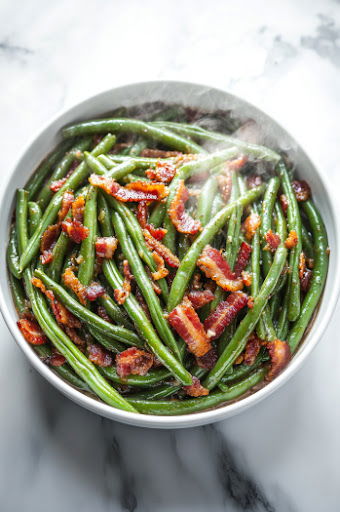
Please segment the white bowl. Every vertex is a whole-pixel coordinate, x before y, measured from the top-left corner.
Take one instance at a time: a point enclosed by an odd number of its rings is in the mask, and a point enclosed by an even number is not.
[[[318,342],[330,320],[336,304],[339,288],[340,275],[338,262],[339,250],[339,228],[335,210],[335,203],[328,182],[324,181],[308,157],[297,143],[286,131],[267,115],[243,100],[223,91],[205,86],[183,82],[160,81],[133,84],[109,90],[84,101],[59,115],[40,132],[27,147],[2,190],[2,196],[0,201],[3,221],[0,226],[0,245],[3,249],[0,256],[0,266],[3,270],[0,277],[0,307],[6,323],[16,341],[31,363],[49,382],[73,401],[98,414],[124,423],[151,428],[180,428],[197,426],[218,421],[233,416],[264,399],[289,380],[306,359]],[[16,325],[17,316],[7,278],[5,248],[8,242],[9,223],[13,213],[15,189],[23,187],[38,164],[56,145],[61,139],[60,130],[65,125],[79,121],[98,117],[116,107],[137,105],[149,101],[158,101],[169,103],[179,103],[184,105],[213,111],[217,109],[227,110],[232,109],[236,116],[255,118],[264,129],[269,144],[273,143],[286,151],[297,165],[301,176],[307,179],[312,188],[314,200],[321,213],[326,226],[331,250],[328,277],[318,313],[314,322],[299,349],[285,370],[274,380],[255,393],[233,403],[203,412],[173,417],[140,415],[115,409],[77,390],[64,381],[42,362],[22,336]]]

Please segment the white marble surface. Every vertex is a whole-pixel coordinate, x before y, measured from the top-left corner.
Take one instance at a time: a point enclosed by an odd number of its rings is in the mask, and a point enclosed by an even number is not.
[[[208,427],[184,431],[151,431],[128,427],[104,420],[74,405],[54,390],[31,369],[0,319],[2,354],[0,361],[1,408],[0,429],[0,508],[2,512],[119,511],[157,512],[212,511],[336,512],[340,508],[339,469],[340,433],[339,307],[321,342],[301,371],[280,391],[254,408],[233,419]],[[3,175],[9,172],[22,148],[37,130],[60,109],[103,89],[129,82],[164,78],[188,80],[211,84],[238,94],[253,102],[283,123],[304,147],[325,175],[339,187],[340,49],[340,3],[333,0],[250,0],[237,2],[213,0],[152,1],[114,0],[45,2],[41,0],[15,1],[1,0],[0,5],[0,54],[1,88],[0,105],[1,171]]]

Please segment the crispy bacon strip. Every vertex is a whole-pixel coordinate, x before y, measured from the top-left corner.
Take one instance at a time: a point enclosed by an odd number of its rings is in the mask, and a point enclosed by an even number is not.
[[[72,215],[73,219],[78,221],[82,223],[83,221],[85,205],[85,198],[81,195],[80,195],[73,201],[72,206]]]
[[[58,237],[60,233],[60,224],[55,224],[49,226],[44,232],[41,239],[40,248],[41,254],[40,258],[43,264],[46,264],[51,262],[53,258],[53,249],[57,241]]]
[[[292,182],[292,187],[294,191],[296,198],[298,202],[302,202],[305,201],[311,197],[311,190],[309,185],[306,181],[302,180],[296,180]]]
[[[264,246],[264,250],[272,252],[275,252],[279,246],[281,242],[281,240],[280,236],[276,233],[274,233],[271,229],[266,233],[265,233],[264,237],[267,243],[265,247]]]
[[[280,202],[282,210],[283,210],[284,214],[286,214],[288,209],[289,204],[287,196],[285,194],[281,194],[279,197]]]
[[[73,342],[77,345],[81,347],[83,347],[85,344],[85,340],[80,337],[77,332],[76,329],[68,327],[69,326],[64,326],[64,329],[66,333]]]
[[[71,268],[67,268],[63,274],[62,279],[63,277],[64,284],[74,292],[77,296],[79,300],[83,305],[87,305],[87,293],[86,288],[79,280],[75,275],[72,269]]]
[[[57,352],[53,352],[46,362],[50,365],[55,367],[59,367],[66,363],[66,358],[61,354]]]
[[[248,161],[248,157],[245,155],[240,155],[240,156],[234,159],[230,160],[226,162],[226,167],[230,170],[234,171],[238,171],[242,169],[246,164]]]
[[[304,254],[303,251],[300,255],[299,260],[299,274],[301,289],[304,293],[308,291],[308,290],[313,273],[306,265],[306,259]]]
[[[205,355],[212,347],[202,324],[188,297],[184,297],[183,301],[169,314],[168,319],[170,324],[183,339],[188,346],[188,350],[198,357]]]
[[[287,342],[276,339],[276,340],[267,343],[267,347],[271,360],[271,366],[269,371],[266,376],[266,380],[269,381],[273,380],[283,369],[288,363],[291,357],[290,347]]]
[[[112,259],[113,255],[115,252],[118,244],[118,240],[114,237],[112,236],[110,237],[97,237],[95,244],[96,251],[96,255],[100,258],[107,259]]]
[[[216,363],[218,358],[218,354],[216,349],[213,347],[212,349],[203,356],[199,357],[196,357],[196,362],[198,366],[205,369],[210,370],[214,367]]]
[[[68,213],[74,201],[74,195],[72,190],[68,190],[64,192],[62,200],[61,207],[58,213],[58,221],[59,223],[63,221]]]
[[[176,168],[174,164],[169,162],[157,162],[155,168],[151,168],[147,170],[145,174],[150,180],[167,184],[171,182],[176,173]]]
[[[23,318],[17,321],[17,325],[24,337],[27,342],[33,345],[41,345],[47,343],[47,338],[42,330],[36,321],[32,319]]]
[[[86,291],[87,299],[90,301],[94,301],[101,296],[105,294],[105,290],[103,286],[99,283],[95,282],[93,282],[88,286],[86,287]]]
[[[180,155],[182,155],[182,153],[177,151],[172,151],[156,149],[148,148],[146,148],[142,150],[141,155],[142,157],[149,158],[167,158],[176,157]]]
[[[248,302],[248,296],[242,292],[233,292],[225,300],[220,302],[214,311],[208,316],[204,322],[204,327],[206,331],[207,335],[210,340],[214,340],[220,337],[225,328],[234,320],[238,312],[246,306]]]
[[[170,205],[168,212],[170,218],[173,224],[176,228],[178,232],[189,234],[195,234],[202,229],[201,224],[198,220],[194,220],[185,210],[185,203],[189,198],[189,194],[188,190],[185,185],[184,180],[180,180],[176,193]]]
[[[296,232],[297,231],[291,230],[285,242],[285,246],[286,248],[291,249],[297,245],[298,241],[298,236]]]
[[[209,395],[209,390],[205,388],[201,385],[200,381],[197,377],[193,376],[192,381],[193,383],[189,386],[183,386],[183,390],[185,391],[187,395],[194,397],[197,397]]]
[[[157,271],[152,273],[152,276],[154,280],[158,280],[163,278],[167,276],[169,272],[167,268],[165,267],[164,263],[164,259],[155,251],[153,251],[152,254],[154,260],[157,266]]]
[[[222,198],[224,202],[228,202],[229,201],[232,189],[232,175],[230,170],[226,170],[228,171],[221,174],[217,176],[218,187]]]
[[[129,375],[146,375],[151,367],[153,366],[154,360],[154,356],[150,353],[135,347],[130,347],[116,356],[116,367],[117,373],[121,378],[125,378]]]
[[[207,277],[212,279],[222,288],[227,291],[237,291],[243,289],[243,282],[241,277],[237,277],[231,270],[229,265],[218,250],[208,245],[207,245],[198,259],[197,264]]]
[[[251,286],[253,277],[251,272],[246,271],[242,271],[241,273],[242,279],[244,286],[250,287]]]
[[[118,200],[122,202],[154,201],[159,201],[163,199],[168,195],[168,191],[164,184],[158,183],[150,183],[142,181],[137,181],[129,184],[124,187],[120,185],[113,179],[108,177],[92,174],[89,179],[91,185],[101,188],[108,194],[114,197]]]
[[[80,243],[89,236],[89,229],[85,226],[78,220],[68,218],[63,221],[61,225],[64,232],[76,243]]]
[[[254,363],[259,352],[261,347],[261,341],[254,333],[249,339],[246,346],[243,359],[244,364],[250,366]]]
[[[151,224],[148,223],[148,210],[146,201],[142,201],[138,203],[136,216],[138,221],[140,225],[143,229],[147,229],[153,237],[157,240],[162,240],[167,232],[167,230],[163,228],[156,228]]]
[[[245,233],[245,235],[248,241],[252,240],[253,237],[257,229],[260,227],[261,223],[261,216],[256,213],[252,212],[245,220],[243,224],[243,229]]]
[[[247,242],[243,241],[240,246],[238,253],[237,259],[235,263],[234,270],[235,275],[238,277],[240,276],[243,270],[247,267],[252,250],[252,248]]]
[[[180,263],[180,262],[177,256],[176,256],[163,244],[159,241],[155,239],[147,229],[143,229],[143,233],[146,243],[150,250],[157,252],[164,260],[169,267],[178,268]]]
[[[200,308],[214,300],[215,297],[213,293],[210,289],[201,290],[197,290],[193,289],[187,295],[187,296],[195,310]]]
[[[88,354],[88,359],[93,363],[98,366],[103,367],[107,367],[112,365],[113,359],[112,361],[112,356],[106,351],[98,344],[90,344],[87,346]]]
[[[127,260],[123,260],[123,268],[124,280],[121,289],[115,289],[114,292],[114,297],[116,301],[119,305],[124,304],[124,303],[126,299],[129,295],[131,291],[131,282],[133,279],[133,275],[131,274],[129,264]]]

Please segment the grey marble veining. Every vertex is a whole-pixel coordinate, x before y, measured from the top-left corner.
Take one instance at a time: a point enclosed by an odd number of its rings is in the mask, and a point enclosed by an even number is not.
[[[0,319],[2,354],[0,361],[1,409],[0,434],[0,512],[90,511],[185,512],[259,511],[272,512],[335,512],[340,509],[339,470],[340,433],[339,308],[322,340],[300,372],[282,389],[262,403],[239,416],[212,426],[182,431],[163,431],[139,429],[104,420],[73,404],[57,392],[31,369]],[[124,0],[29,2],[3,0],[0,5],[0,68],[1,72],[0,129],[2,144],[2,176],[6,175],[33,134],[59,110],[100,90],[129,82],[163,78],[188,80],[211,84],[233,92],[256,104],[278,120],[296,137],[326,177],[339,187],[340,49],[340,4],[334,0],[243,1],[193,0],[167,2]]]

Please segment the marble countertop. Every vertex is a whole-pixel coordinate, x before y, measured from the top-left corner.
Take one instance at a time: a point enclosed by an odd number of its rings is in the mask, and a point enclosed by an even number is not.
[[[105,420],[75,405],[58,393],[31,368],[0,318],[2,353],[0,361],[1,414],[0,427],[0,507],[3,512],[117,511],[156,512],[254,511],[279,512],[336,512],[339,508],[340,392],[340,373],[335,363],[340,357],[340,347],[337,337],[340,324],[339,307],[325,335],[301,371],[283,388],[262,403],[238,416],[212,426],[182,431],[158,431],[129,427]],[[193,0],[167,2],[128,0],[96,0],[11,2],[3,0],[0,6],[0,64],[1,68],[0,135],[2,142],[2,176],[9,172],[23,148],[37,130],[62,108],[106,88],[130,82],[157,79],[178,79],[210,84],[235,93],[254,103],[285,125],[306,150],[324,175],[339,187],[340,51],[340,4],[334,0],[265,1],[255,0],[231,2]]]

